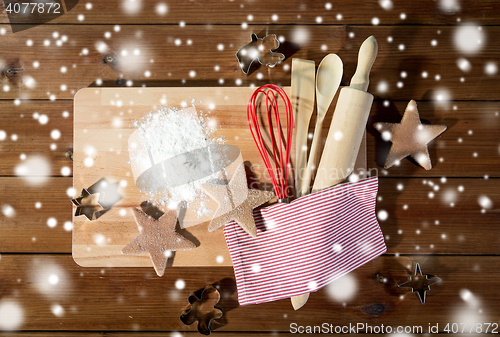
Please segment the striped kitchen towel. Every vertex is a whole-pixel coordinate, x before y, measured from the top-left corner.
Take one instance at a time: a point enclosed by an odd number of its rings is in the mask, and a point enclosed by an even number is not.
[[[253,211],[257,226],[257,238],[252,238],[233,221],[225,225],[224,234],[232,260],[237,284],[239,304],[244,305],[268,302],[316,291],[329,283],[381,255],[386,251],[384,239],[375,215],[376,196],[378,187],[378,178],[374,177],[351,183],[341,184],[316,193],[307,195],[293,201],[289,204],[277,204]]]

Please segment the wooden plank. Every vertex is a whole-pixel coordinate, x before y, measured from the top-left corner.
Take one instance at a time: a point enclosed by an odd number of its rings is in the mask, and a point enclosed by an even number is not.
[[[2,302],[9,301],[20,307],[23,314],[23,322],[18,328],[24,330],[67,330],[104,331],[109,330],[132,331],[195,331],[195,326],[183,326],[178,317],[187,304],[187,295],[211,283],[219,283],[223,292],[224,325],[215,331],[289,331],[291,322],[300,325],[320,325],[325,322],[334,326],[362,323],[372,326],[422,326],[424,332],[431,325],[439,324],[439,331],[443,331],[447,323],[458,322],[498,322],[500,293],[490,291],[496,287],[500,271],[500,259],[491,256],[471,257],[432,256],[428,257],[381,257],[352,272],[341,283],[312,294],[307,305],[296,313],[287,300],[256,305],[238,306],[232,268],[227,267],[209,268],[169,268],[163,278],[157,278],[152,269],[120,268],[79,268],[68,255],[9,255],[2,255],[0,267],[2,275]],[[431,286],[425,306],[421,304],[416,295],[407,289],[398,288],[397,285],[407,281],[412,260],[419,262],[424,273],[439,276],[443,281]],[[183,280],[186,286],[182,289],[175,289],[176,280]],[[380,284],[377,280],[377,276],[386,281]]]
[[[417,102],[420,116],[423,123],[446,125],[447,129],[441,136],[429,143],[428,147],[433,168],[427,171],[408,159],[402,160],[400,165],[384,171],[383,166],[391,146],[391,142],[382,141],[381,134],[372,126],[376,123],[380,122],[399,123],[408,102],[392,102],[386,107],[385,101],[375,101],[367,126],[367,149],[368,169],[378,169],[380,176],[423,177],[500,177],[500,134],[497,130],[500,126],[500,108],[497,102],[450,102],[449,107],[442,107],[432,102]]]
[[[499,255],[500,238],[491,235],[491,229],[498,225],[498,210],[500,203],[499,186],[500,180],[496,179],[485,180],[448,178],[444,184],[438,179],[428,179],[380,178],[379,196],[381,197],[377,204],[377,212],[384,210],[387,214],[387,220],[379,220],[383,232],[387,237],[388,254],[444,254]],[[11,205],[17,213],[12,218],[3,217],[0,238],[1,252],[38,252],[42,253],[71,252],[71,232],[64,230],[64,222],[71,221],[72,207],[66,194],[67,188],[71,186],[71,178],[49,178],[45,187],[33,187],[26,184],[19,178],[0,178],[0,205]],[[478,199],[483,196],[488,197],[492,203],[492,208],[483,213]],[[57,226],[53,228],[47,227],[47,220],[53,216],[57,221]],[[34,208],[37,201],[43,203],[40,209]],[[434,198],[429,198],[429,192],[434,193]],[[454,207],[450,207],[451,202],[455,203]],[[439,186],[439,190],[435,191],[435,186]],[[37,241],[31,241],[34,236]]]
[[[381,178],[380,182],[377,206],[377,212],[382,231],[390,254],[480,254],[500,255],[500,238],[491,235],[491,230],[498,225],[498,213],[500,209],[500,193],[498,188],[500,180],[496,179],[485,180],[481,179],[402,179],[398,178],[388,179]],[[487,210],[482,206],[491,206]],[[385,215],[387,211],[387,219],[384,221]]]
[[[500,177],[500,157],[499,153],[500,135],[497,131],[500,126],[500,109],[497,102],[480,101],[476,102],[460,101],[450,102],[449,108],[443,108],[432,102],[417,102],[421,119],[425,122],[448,125],[448,129],[440,137],[429,144],[429,150],[433,166],[433,170],[427,171],[406,159],[402,161],[400,166],[383,171],[383,166],[391,143],[382,141],[380,133],[373,128],[375,122],[400,122],[407,101],[392,101],[387,108],[383,100],[376,100],[373,105],[370,118],[368,122],[367,147],[368,168],[373,172],[377,169],[379,176],[398,177],[482,177],[486,175],[490,177]],[[6,139],[0,142],[2,157],[0,164],[0,176],[15,176],[15,167],[22,164],[21,155],[25,154],[28,158],[36,154],[43,155],[51,167],[51,175],[60,176],[62,167],[72,168],[72,163],[66,154],[73,149],[73,134],[72,121],[73,112],[72,101],[23,101],[21,105],[16,105],[10,100],[0,100],[0,130],[6,131]],[[235,110],[234,113],[225,115],[222,119],[228,126],[247,129],[245,110]],[[43,125],[33,117],[34,112],[48,117],[48,123]],[[329,126],[334,108],[333,104],[323,125]],[[50,136],[53,129],[61,131],[60,139],[55,140]],[[261,162],[256,154],[248,160]],[[11,139],[13,134],[18,135],[16,142]],[[247,145],[254,148],[253,141],[249,141]],[[51,150],[51,144],[56,144],[56,150]],[[63,117],[63,111],[68,112],[68,117]]]
[[[57,34],[67,37],[67,42],[51,37],[55,27],[42,25],[32,29],[0,36],[0,41],[10,47],[0,50],[0,57],[6,66],[23,67],[24,71],[2,80],[6,91],[1,94],[3,99],[49,99],[53,94],[55,99],[70,99],[78,89],[103,81],[103,85],[115,85],[120,78],[134,86],[221,86],[219,79],[227,86],[248,86],[271,82],[285,86],[290,84],[291,57],[312,59],[318,64],[327,53],[338,53],[344,63],[343,85],[348,83],[355,70],[358,49],[364,39],[373,33],[379,42],[379,55],[372,69],[370,92],[384,99],[395,100],[498,100],[499,85],[498,75],[485,75],[484,66],[493,61],[500,44],[498,39],[488,39],[483,48],[471,57],[457,49],[454,44],[455,27],[421,26],[253,26],[247,30],[236,30],[230,26],[192,26],[180,27],[147,25],[135,26],[124,26],[108,40],[103,35],[112,28],[107,25],[78,26],[68,25],[57,26]],[[246,77],[239,68],[235,54],[238,49],[250,41],[252,31],[262,37],[265,33],[274,33],[285,38],[283,50],[288,59],[273,69],[262,67]],[[457,60],[463,56],[468,58],[472,68],[466,73],[457,68]],[[112,52],[117,55],[118,64],[111,66],[103,62],[105,54]],[[488,36],[500,35],[500,26],[487,26],[482,31]],[[431,46],[431,40],[436,40],[437,46]],[[33,66],[35,61],[39,63],[38,69]],[[27,46],[27,40],[32,41],[32,46]],[[44,46],[45,41],[51,45]]]
[[[72,175],[72,161],[70,156],[73,148],[73,110],[72,101],[47,101],[24,101],[17,106],[12,100],[0,100],[0,109],[2,113],[0,117],[0,130],[4,131],[6,138],[0,142],[0,150],[2,158],[0,162],[0,176],[16,176],[16,167],[20,167],[36,156],[43,157],[49,168],[44,173],[52,176],[62,176],[62,167],[70,168],[69,175]],[[23,173],[26,174],[39,174],[38,169]],[[69,172],[64,172],[67,177]]]
[[[58,178],[48,177],[37,186],[20,178],[9,178],[1,177],[0,182],[0,203],[3,212],[0,233],[0,249],[1,253],[10,252],[40,252],[67,253],[71,252],[72,205],[66,191],[72,187],[72,178]],[[6,212],[4,207],[11,208],[11,212]],[[54,227],[54,220],[51,220],[49,225],[49,220],[54,218],[56,222]]]
[[[86,9],[87,2],[80,1],[70,12],[51,22],[51,24],[106,24],[111,23],[118,24],[178,24],[182,21],[188,24],[239,24],[245,23],[268,24],[318,24],[316,18],[321,16],[322,24],[371,24],[374,17],[380,18],[380,24],[454,24],[471,20],[484,24],[494,24],[498,23],[500,8],[498,2],[491,0],[485,0],[478,2],[471,0],[463,0],[458,3],[452,2],[448,4],[430,0],[410,2],[392,2],[383,7],[376,0],[359,2],[354,0],[345,0],[342,4],[331,1],[329,6],[322,2],[309,2],[305,3],[298,0],[287,1],[286,6],[280,6],[273,2],[257,0],[247,4],[242,4],[238,2],[222,2],[214,0],[199,2],[168,2],[166,12],[156,8],[158,3],[143,1],[136,3],[116,0],[92,2],[92,9]],[[18,22],[29,23],[43,22],[40,17],[32,16],[24,16],[19,18]],[[7,15],[3,14],[0,23],[9,23]],[[84,15],[84,21],[77,19],[80,14]],[[275,22],[272,17],[275,13],[278,18]],[[399,16],[403,13],[407,16],[403,19]],[[4,14],[6,9],[2,5],[1,9]],[[250,21],[248,17],[250,13],[253,17]],[[343,15],[339,21],[337,14]]]

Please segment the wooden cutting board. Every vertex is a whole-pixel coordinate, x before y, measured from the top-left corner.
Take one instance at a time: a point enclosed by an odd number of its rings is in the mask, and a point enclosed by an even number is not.
[[[77,92],[74,99],[74,151],[73,186],[79,195],[82,188],[87,188],[104,178],[111,183],[118,183],[118,192],[122,198],[110,210],[96,220],[90,221],[84,216],[73,216],[73,240],[72,250],[75,263],[85,267],[152,267],[148,254],[129,256],[121,255],[121,249],[138,235],[138,230],[132,215],[132,208],[140,206],[147,198],[143,192],[137,188],[132,174],[128,150],[128,138],[136,129],[132,123],[162,106],[175,107],[194,106],[198,113],[206,114],[217,124],[216,135],[224,138],[226,144],[238,146],[247,169],[247,179],[255,181],[259,187],[269,189],[270,180],[266,178],[265,169],[248,127],[246,112],[246,105],[255,88],[240,87],[200,88],[86,88]],[[208,222],[180,229],[183,235],[196,242],[197,248],[191,251],[175,252],[169,262],[170,266],[228,266],[232,265],[225,241],[222,228],[212,232],[207,232]],[[362,144],[355,169],[366,169],[366,136]],[[190,210],[188,209],[185,216],[189,218]],[[333,113],[333,103],[329,113]],[[93,159],[89,166],[89,157]],[[290,87],[284,88],[289,93]]]

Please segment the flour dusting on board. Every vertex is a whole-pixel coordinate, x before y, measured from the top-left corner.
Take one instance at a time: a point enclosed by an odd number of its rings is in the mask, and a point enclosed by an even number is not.
[[[220,179],[215,164],[220,158],[224,157],[224,153],[214,153],[211,146],[215,144],[224,144],[224,138],[214,136],[215,129],[207,116],[203,114],[198,114],[194,108],[181,109],[162,107],[156,111],[151,112],[139,120],[134,121],[134,126],[138,128],[136,139],[142,150],[134,151],[129,144],[129,151],[131,163],[138,165],[151,165],[157,168],[156,173],[148,175],[145,179],[155,180],[153,189],[147,190],[142,189],[148,199],[156,205],[168,205],[174,207],[180,202],[190,203],[202,194],[201,185]],[[205,212],[202,205],[197,213],[202,216]]]

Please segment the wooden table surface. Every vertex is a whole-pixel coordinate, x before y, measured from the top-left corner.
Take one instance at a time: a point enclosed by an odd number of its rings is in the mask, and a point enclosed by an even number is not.
[[[8,336],[97,336],[104,331],[112,336],[197,336],[196,325],[184,326],[179,319],[189,294],[211,283],[222,284],[224,316],[214,333],[225,336],[269,336],[289,332],[292,326],[330,325],[343,326],[362,324],[373,326],[422,326],[424,331],[437,324],[441,332],[456,323],[481,323],[483,333],[487,323],[500,323],[500,220],[500,74],[497,70],[500,62],[500,2],[493,0],[352,1],[256,0],[203,1],[81,0],[72,10],[57,19],[13,33],[3,5],[0,17],[0,67],[24,69],[13,75],[2,74],[0,99],[0,255],[0,330],[20,330]],[[367,127],[368,168],[381,178],[376,212],[388,215],[379,219],[388,249],[386,254],[351,273],[342,283],[314,292],[304,308],[294,312],[289,300],[238,307],[232,267],[188,268],[168,268],[163,278],[158,278],[152,268],[82,268],[75,264],[71,255],[71,229],[72,205],[66,191],[72,186],[73,96],[79,89],[91,86],[247,86],[268,83],[290,85],[291,58],[296,57],[320,61],[327,53],[337,53],[345,63],[342,85],[347,85],[355,69],[358,46],[371,34],[379,41],[379,54],[372,70],[369,90],[376,97]],[[428,146],[434,168],[428,172],[407,159],[387,171],[382,167],[390,146],[372,126],[376,122],[399,122],[409,100],[416,99],[422,121],[449,126],[446,132]],[[261,67],[246,77],[238,67],[235,52],[250,41],[250,34],[278,34],[287,60],[272,69]],[[396,286],[406,281],[414,263],[419,262],[424,273],[439,276],[443,281],[432,286],[423,305],[411,291]],[[23,175],[23,167],[34,158],[38,180]],[[116,53],[119,63],[113,66],[102,61],[106,53]],[[26,15],[24,24],[36,24],[42,19]],[[182,290],[175,287],[178,280],[185,281]],[[352,292],[350,297],[338,298],[340,294]]]

